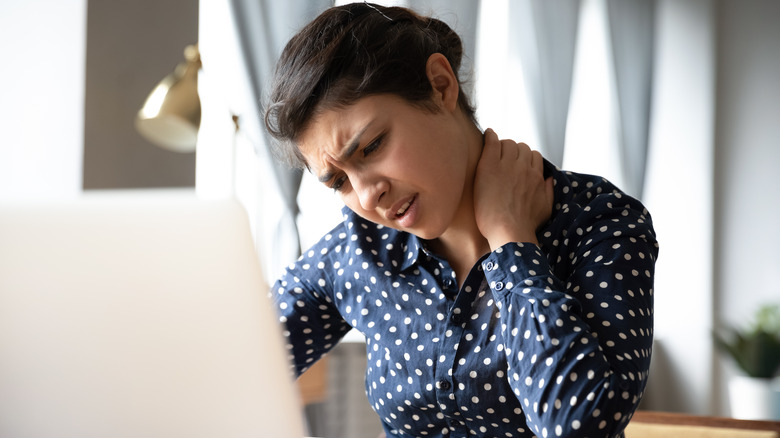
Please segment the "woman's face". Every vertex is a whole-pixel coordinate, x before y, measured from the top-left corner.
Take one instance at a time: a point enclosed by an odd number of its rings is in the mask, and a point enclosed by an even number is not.
[[[471,173],[467,137],[464,133],[463,120],[457,113],[444,107],[434,112],[412,105],[398,96],[386,94],[366,97],[347,107],[327,110],[316,116],[299,140],[299,146],[312,172],[321,182],[337,191],[347,206],[362,217],[379,224],[412,233],[424,239],[436,239],[451,225],[456,215],[471,208],[463,205],[464,188],[471,188]]]

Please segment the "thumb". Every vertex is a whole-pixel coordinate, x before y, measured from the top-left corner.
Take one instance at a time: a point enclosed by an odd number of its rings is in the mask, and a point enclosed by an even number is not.
[[[500,158],[501,148],[501,144],[496,133],[490,128],[485,130],[483,141],[483,148],[481,157],[490,160],[497,160]]]

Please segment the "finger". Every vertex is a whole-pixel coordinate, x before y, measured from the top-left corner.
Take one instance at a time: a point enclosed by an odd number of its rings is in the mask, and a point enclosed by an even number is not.
[[[544,166],[544,161],[543,157],[540,152],[539,152],[535,150],[533,151],[532,152],[531,163],[533,168],[543,174]]]
[[[502,139],[501,142],[501,159],[516,160],[520,157],[521,151],[517,143],[510,139]]]
[[[515,143],[518,151],[517,159],[524,162],[529,163],[532,158],[529,155],[532,151],[528,145],[524,143]]]
[[[490,159],[496,159],[500,158],[501,154],[501,144],[496,133],[492,129],[488,128],[484,134],[484,141],[482,155]]]

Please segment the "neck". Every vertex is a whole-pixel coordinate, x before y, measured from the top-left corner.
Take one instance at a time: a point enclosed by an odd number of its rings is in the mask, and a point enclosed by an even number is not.
[[[481,256],[491,251],[488,242],[481,234],[475,224],[464,224],[464,227],[453,227],[437,239],[431,242],[433,250],[441,255],[448,260],[455,270],[459,280],[462,281],[467,273]]]
[[[483,144],[483,133],[472,123],[468,123],[466,135],[467,143],[468,165],[462,199],[452,223],[448,229],[438,238],[431,242],[431,249],[445,257],[455,270],[459,282],[463,282],[469,271],[481,256],[490,251],[489,245],[478,229],[474,212],[473,184],[477,164],[481,155]]]

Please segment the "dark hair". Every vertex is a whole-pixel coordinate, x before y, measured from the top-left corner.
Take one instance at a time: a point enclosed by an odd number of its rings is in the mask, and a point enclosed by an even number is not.
[[[388,93],[396,95],[423,108],[436,111],[431,99],[433,90],[426,73],[426,63],[431,54],[440,53],[447,58],[457,78],[463,52],[462,40],[448,25],[438,19],[421,16],[408,9],[399,7],[386,7],[365,3],[355,3],[328,9],[307,25],[290,40],[283,51],[277,65],[265,117],[266,128],[277,141],[276,157],[293,166],[302,168],[307,165],[295,142],[318,111],[347,106],[366,96]],[[476,123],[475,112],[458,78],[459,86],[458,105],[470,119]]]

